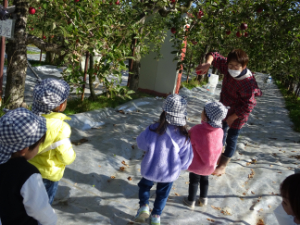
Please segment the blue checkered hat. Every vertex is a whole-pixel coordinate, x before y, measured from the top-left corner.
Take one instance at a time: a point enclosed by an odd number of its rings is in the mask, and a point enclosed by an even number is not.
[[[46,118],[42,117],[36,115],[24,108],[19,108],[10,111],[0,118],[0,164],[7,162],[10,158],[12,154],[34,144],[41,139],[46,132]]]
[[[184,97],[181,96],[177,94],[170,94],[165,100],[163,104],[163,109],[166,113],[166,119],[168,123],[177,126],[182,126],[186,125],[186,120],[187,112],[186,108],[187,106],[187,102]]]
[[[35,87],[33,95],[33,99],[32,112],[38,115],[45,114],[49,114],[54,109],[64,102],[67,98],[69,94],[70,88],[68,84],[64,80],[60,80],[48,78],[43,80],[39,82],[38,83]]]
[[[222,128],[222,122],[226,117],[228,110],[221,102],[208,102],[204,107],[205,111],[209,121],[207,122],[213,127],[218,128]]]

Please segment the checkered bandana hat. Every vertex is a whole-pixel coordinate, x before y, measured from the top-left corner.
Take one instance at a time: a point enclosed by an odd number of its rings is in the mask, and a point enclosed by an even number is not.
[[[187,112],[186,108],[187,106],[187,102],[182,96],[175,94],[171,94],[173,95],[169,95],[165,100],[163,104],[163,109],[166,113],[166,119],[168,123],[177,126],[182,126],[186,125],[186,120]]]
[[[36,115],[24,108],[19,108],[10,111],[0,118],[0,164],[7,162],[10,158],[12,154],[34,144],[41,139],[41,138],[46,132],[46,118],[42,117]]]
[[[209,121],[207,122],[213,127],[218,128],[222,128],[222,122],[226,117],[228,110],[221,102],[208,102],[204,107],[205,111]]]
[[[33,95],[33,99],[32,112],[38,115],[45,114],[49,114],[54,109],[64,102],[67,98],[69,94],[70,88],[68,84],[63,80],[51,79],[50,77],[49,79],[45,79],[39,82],[38,83],[35,87]]]

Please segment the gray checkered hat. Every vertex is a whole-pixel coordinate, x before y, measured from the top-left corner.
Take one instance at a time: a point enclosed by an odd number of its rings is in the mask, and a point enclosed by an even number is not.
[[[0,164],[7,162],[10,158],[12,154],[34,144],[41,139],[41,138],[46,132],[46,118],[42,117],[36,115],[24,108],[19,108],[10,111],[0,118]]]
[[[181,96],[176,94],[171,94],[173,95],[169,95],[165,100],[163,104],[163,109],[166,113],[166,119],[168,123],[174,125],[178,126],[182,126],[186,125],[186,120],[187,112],[186,108],[187,106],[187,102],[184,97]]]
[[[221,102],[208,102],[204,107],[205,111],[209,121],[207,122],[213,127],[218,128],[222,128],[222,122],[226,117],[228,110]]]
[[[38,115],[45,114],[49,114],[54,109],[64,102],[68,97],[70,89],[69,85],[64,80],[60,80],[54,79],[48,78],[50,79],[45,79],[39,82],[38,83],[35,87],[33,95],[33,99],[32,112]]]

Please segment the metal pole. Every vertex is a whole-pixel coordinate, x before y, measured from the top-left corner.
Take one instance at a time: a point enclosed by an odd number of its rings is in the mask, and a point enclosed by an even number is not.
[[[5,37],[1,37],[1,43],[0,48],[1,52],[0,57],[0,107],[2,104],[2,99],[3,89],[2,91],[3,81],[4,66],[5,54]],[[3,4],[4,8],[7,8],[8,6],[8,2],[7,0],[3,0]]]
[[[85,67],[84,74],[84,78],[83,82],[84,81],[82,94],[81,99],[82,102],[84,99],[85,85],[86,83],[87,73],[89,61],[89,53],[87,50],[86,55]]]

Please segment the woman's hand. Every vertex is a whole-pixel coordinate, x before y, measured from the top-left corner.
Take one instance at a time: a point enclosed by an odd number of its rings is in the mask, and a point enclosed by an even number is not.
[[[231,127],[231,126],[233,123],[238,117],[235,113],[233,114],[232,115],[228,117],[226,121],[229,127]]]
[[[203,75],[207,73],[210,67],[213,60],[213,56],[209,55],[207,58],[206,63],[201,64],[200,63],[196,69],[197,76],[198,75]]]
[[[207,73],[209,69],[211,64],[209,63],[204,63],[200,65],[198,65],[198,68],[197,66],[196,71],[197,75],[203,75]]]

